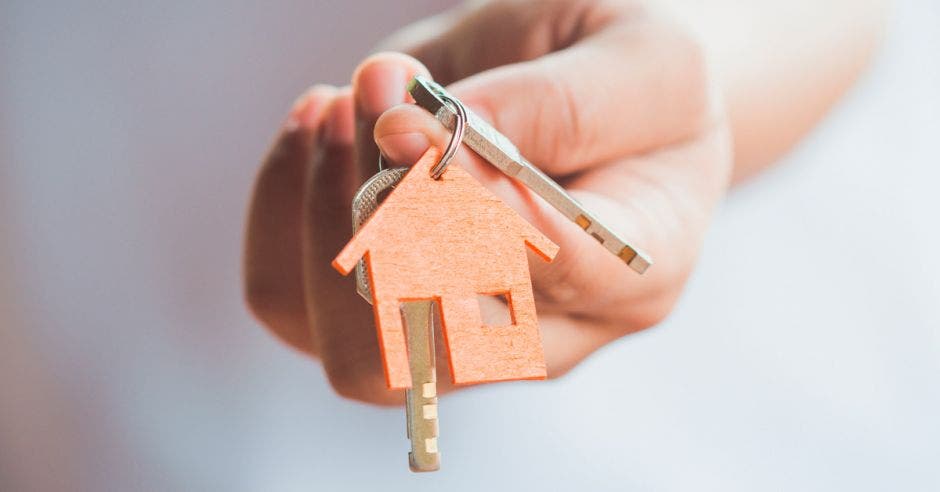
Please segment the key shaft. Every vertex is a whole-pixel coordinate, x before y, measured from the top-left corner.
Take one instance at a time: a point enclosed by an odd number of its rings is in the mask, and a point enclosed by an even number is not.
[[[638,273],[643,274],[652,264],[652,260],[646,253],[628,243],[603,224],[553,180],[523,157],[511,141],[468,108],[468,119],[463,140],[471,149],[510,177],[520,181],[599,242],[609,251]],[[437,83],[419,75],[409,83],[408,90],[418,105],[433,114],[447,129],[453,129],[456,122],[456,111],[443,101],[445,96],[456,99]]]
[[[406,392],[406,427],[411,446],[409,454],[409,464],[412,471],[419,472],[437,471],[440,467],[440,462],[437,441],[439,431],[434,336],[434,318],[436,302],[427,300],[404,302],[400,307],[406,338],[412,386]],[[354,234],[379,207],[381,197],[398,183],[407,172],[409,168],[391,168],[382,170],[364,183],[355,195],[352,206],[352,220]],[[372,293],[364,261],[359,260],[356,270],[357,291],[367,302],[372,303]]]
[[[437,443],[439,429],[438,424],[438,408],[434,340],[434,301],[410,301],[401,304],[401,308],[406,334],[407,346],[412,383],[412,387],[406,391],[406,406],[408,437],[412,443],[409,455],[410,470],[417,472],[436,471],[441,467]]]

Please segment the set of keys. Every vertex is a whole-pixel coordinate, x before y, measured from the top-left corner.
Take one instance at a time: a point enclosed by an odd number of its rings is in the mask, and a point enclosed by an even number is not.
[[[455,384],[545,378],[545,370],[525,252],[528,247],[550,262],[558,248],[459,167],[447,167],[462,142],[513,179],[526,185],[640,275],[653,263],[648,256],[613,233],[552,180],[524,158],[507,138],[468,109],[434,81],[417,75],[407,87],[415,101],[455,133],[443,155],[432,148],[414,167],[382,169],[359,189],[353,201],[354,237],[333,262],[343,275],[355,269],[359,294],[373,304],[388,386],[406,389],[407,435],[411,442],[409,461],[412,471],[434,471],[440,468],[438,412],[434,337],[437,319],[441,323]],[[508,326],[484,326],[476,295],[500,295],[506,300],[512,318]]]
[[[439,456],[437,446],[438,425],[437,416],[437,395],[434,335],[435,303],[428,299],[401,303],[401,314],[407,334],[407,347],[412,386],[406,390],[406,424],[407,436],[412,445],[409,454],[409,466],[414,471],[435,471],[439,469]],[[378,207],[383,194],[392,189],[407,172],[408,168],[397,167],[382,170],[367,181],[358,191],[353,201],[353,228],[354,234],[369,219]],[[361,260],[356,264],[357,293],[371,304],[373,300],[365,262]]]

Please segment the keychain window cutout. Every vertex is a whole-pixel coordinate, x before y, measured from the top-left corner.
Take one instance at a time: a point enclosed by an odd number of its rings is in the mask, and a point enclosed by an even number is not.
[[[514,315],[512,311],[508,293],[499,293],[495,294],[478,294],[477,298],[482,320],[485,326],[512,326],[516,324]]]
[[[410,388],[411,383],[405,339],[399,308],[403,299],[440,299],[442,329],[454,384],[464,384],[523,379],[545,379],[546,371],[528,265],[527,248],[547,262],[557,255],[557,246],[460,167],[451,165],[437,181],[429,176],[430,169],[439,161],[440,152],[432,147],[411,169],[333,261],[333,267],[346,276],[362,257],[367,264],[380,347],[388,387],[392,389]],[[506,292],[516,323],[511,327],[484,326],[476,296],[480,292]]]

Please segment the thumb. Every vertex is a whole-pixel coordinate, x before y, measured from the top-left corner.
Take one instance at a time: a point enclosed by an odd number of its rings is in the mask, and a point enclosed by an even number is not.
[[[597,277],[591,273],[598,269],[618,272],[616,277],[624,279],[626,285],[634,286],[637,281],[635,273],[622,265],[621,260],[612,255],[591,236],[587,234],[524,185],[508,177],[466,146],[460,146],[450,165],[461,167],[519,214],[523,218],[559,246],[559,252],[550,266],[541,262],[530,262],[534,286],[549,298],[567,305],[581,304],[580,293],[588,290],[584,287],[590,283],[596,283]],[[414,105],[404,104],[385,112],[376,123],[375,138],[381,151],[393,165],[411,165],[432,145],[440,149],[446,148],[452,134],[429,113]]]
[[[548,173],[559,175],[572,174],[627,155],[638,154],[679,142],[700,131],[708,122],[709,113],[707,87],[704,64],[698,45],[681,30],[661,19],[646,16],[618,18],[597,32],[566,48],[535,59],[487,70],[451,85],[448,89],[466,104],[490,116],[492,125],[515,143],[521,153]]]

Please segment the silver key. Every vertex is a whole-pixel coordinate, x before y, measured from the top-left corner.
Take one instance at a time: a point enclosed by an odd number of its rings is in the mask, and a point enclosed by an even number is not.
[[[409,457],[410,468],[415,472],[434,471],[441,467],[437,445],[438,429],[434,332],[434,301],[412,301],[402,303],[401,309],[405,331],[412,385],[406,392],[406,415],[407,435],[411,442]],[[382,170],[365,182],[356,193],[352,206],[353,233],[355,233],[377,209],[383,194],[393,188],[407,172],[409,168],[391,168]],[[364,260],[360,260],[356,268],[357,291],[367,302],[372,303],[372,295]]]
[[[627,243],[603,224],[553,180],[524,158],[510,140],[468,109],[468,119],[463,140],[471,149],[509,176],[522,182],[589,234],[636,272],[642,274],[653,264],[648,255]],[[447,129],[454,129],[456,114],[453,108],[444,102],[444,96],[456,99],[437,83],[419,75],[409,83],[408,90],[419,106],[433,114]]]
[[[352,206],[352,215],[353,233],[355,234],[359,229],[378,208],[380,195],[389,191],[402,179],[409,169],[404,167],[395,167],[381,170],[370,178],[359,188],[354,196]],[[372,297],[364,260],[359,260],[356,267],[357,292],[371,305]]]

